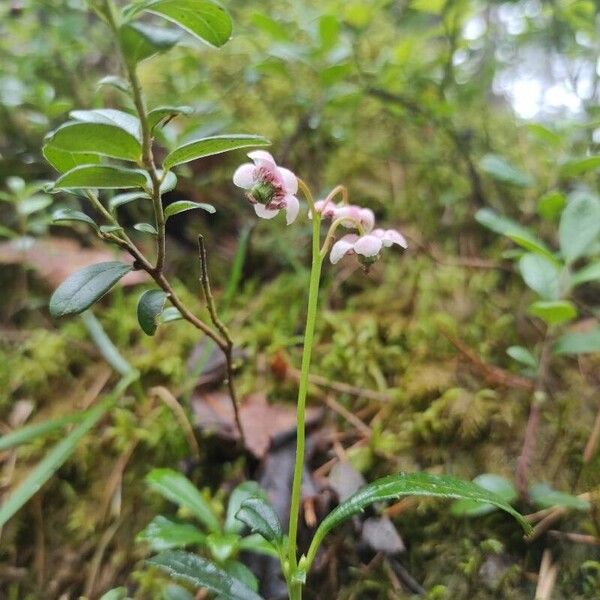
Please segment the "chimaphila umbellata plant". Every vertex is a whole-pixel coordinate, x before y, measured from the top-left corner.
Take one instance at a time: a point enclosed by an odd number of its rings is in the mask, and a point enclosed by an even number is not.
[[[216,210],[209,205],[183,201],[163,209],[162,194],[176,187],[175,166],[208,156],[241,148],[266,146],[270,143],[259,135],[233,134],[197,139],[173,148],[159,165],[155,151],[156,128],[187,109],[179,107],[148,107],[137,71],[137,64],[174,43],[170,37],[166,43],[161,27],[145,20],[147,14],[173,22],[202,41],[217,48],[227,42],[232,32],[232,21],[222,6],[212,0],[142,0],[120,7],[112,0],[94,0],[91,5],[113,34],[126,78],[112,77],[106,81],[122,90],[130,100],[124,111],[112,108],[72,111],[70,121],[49,134],[43,153],[60,174],[51,191],[73,193],[95,210],[104,223],[99,224],[84,211],[64,208],[55,215],[56,222],[82,222],[90,226],[99,238],[129,253],[133,262],[111,261],[90,266],[71,275],[55,292],[50,301],[50,314],[57,317],[83,312],[105,295],[123,276],[135,269],[146,271],[157,286],[142,295],[137,308],[140,325],[145,333],[152,335],[158,326],[175,318],[185,319],[224,351],[227,367],[227,381],[242,442],[243,436],[232,372],[233,337],[218,315],[209,282],[204,243],[200,235],[201,282],[207,305],[208,320],[199,319],[179,298],[165,274],[165,222],[172,214],[192,209]],[[346,187],[338,185],[316,202],[308,184],[288,169],[277,166],[271,154],[257,149],[249,154],[253,162],[242,165],[234,174],[234,183],[244,190],[258,217],[275,218],[283,210],[290,225],[301,215],[301,198],[306,204],[303,216],[312,220],[311,263],[302,363],[297,405],[297,442],[289,521],[286,531],[264,495],[246,497],[234,518],[265,539],[279,558],[291,599],[300,600],[307,575],[323,540],[333,528],[371,504],[407,495],[461,498],[490,503],[515,516],[527,531],[527,522],[501,498],[475,485],[452,477],[419,473],[392,475],[368,485],[329,514],[319,526],[307,551],[298,557],[297,540],[305,440],[305,413],[311,356],[317,313],[321,273],[326,257],[334,264],[347,255],[354,255],[367,268],[379,258],[382,248],[396,245],[406,248],[404,237],[394,229],[375,228],[373,211],[350,203]],[[206,588],[224,600],[260,599],[258,593],[211,561],[186,551],[166,550],[148,561],[197,588]],[[153,223],[137,223],[133,228],[140,233],[154,237],[156,251],[153,259],[147,258],[120,220],[117,208],[131,202],[144,202],[152,212]],[[83,436],[120,397],[117,393],[88,414],[74,431]],[[71,439],[69,448],[60,446],[49,461],[55,470],[65,459],[76,440]],[[14,501],[2,515],[1,523],[13,514],[20,502]],[[323,222],[329,223],[323,237]],[[126,378],[120,388],[131,384]],[[44,482],[40,474],[36,486]]]

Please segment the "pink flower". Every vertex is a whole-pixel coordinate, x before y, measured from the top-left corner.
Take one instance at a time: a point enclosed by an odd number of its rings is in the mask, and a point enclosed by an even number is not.
[[[380,252],[383,247],[389,247],[396,244],[406,249],[407,243],[403,235],[397,231],[392,229],[376,229],[371,232],[361,236],[354,234],[347,234],[335,243],[331,249],[330,258],[331,263],[335,264],[344,256],[348,254],[356,254],[361,262],[366,265],[371,264],[377,260]]]
[[[296,219],[299,211],[299,201],[295,195],[298,189],[298,182],[296,176],[288,169],[277,166],[271,154],[265,151],[259,150],[248,153],[254,164],[246,163],[237,168],[233,177],[233,183],[240,188],[247,190],[246,196],[253,205],[257,216],[267,219],[275,217],[282,208],[286,211],[286,220],[288,225]]]
[[[355,205],[350,205],[340,204],[336,205],[330,202],[325,205],[325,200],[320,200],[315,203],[315,210],[321,213],[323,218],[328,218],[334,221],[338,219],[344,219],[341,223],[344,227],[357,229],[357,222],[360,223],[367,232],[373,229],[375,221],[375,216],[372,210]]]

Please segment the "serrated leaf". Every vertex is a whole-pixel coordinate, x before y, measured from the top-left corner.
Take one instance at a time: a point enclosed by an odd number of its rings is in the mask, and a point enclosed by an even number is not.
[[[186,143],[168,154],[164,161],[165,168],[170,168],[177,165],[182,164],[201,158],[243,148],[269,145],[271,143],[267,139],[261,136],[241,134],[233,134],[208,137]]]
[[[92,110],[74,110],[69,113],[70,117],[75,120],[87,123],[92,123],[108,125],[120,128],[141,143],[141,125],[138,117],[126,112],[114,109],[96,109]]]
[[[119,126],[97,122],[90,122],[77,121],[65,123],[48,136],[47,143],[52,146],[65,151],[77,153],[91,153],[114,158],[137,162],[141,156],[141,145],[138,139],[133,135]],[[85,113],[94,111],[81,111]]]
[[[560,294],[560,284],[561,272],[554,263],[543,256],[535,254],[527,253],[520,258],[519,265],[519,270],[526,284],[543,298],[549,300],[554,300],[559,298]]]
[[[520,524],[527,534],[531,531],[531,527],[527,520],[514,509],[501,497],[470,482],[463,481],[454,477],[446,475],[434,475],[426,473],[411,473],[394,475],[382,478],[366,486],[337,507],[325,518],[316,531],[307,555],[308,567],[312,564],[318,548],[327,534],[335,527],[360,512],[373,503],[397,499],[403,496],[426,496],[472,500],[489,503],[512,515]]]
[[[555,506],[561,506],[584,511],[589,510],[590,506],[589,502],[567,493],[556,490],[545,484],[538,484],[531,487],[529,491],[529,497],[533,503],[542,508],[549,508]]]
[[[109,201],[109,207],[112,212],[117,208],[121,206],[136,200],[141,199],[149,199],[149,195],[144,192],[125,192],[127,193],[118,194],[114,196]]]
[[[510,164],[506,159],[501,156],[492,154],[487,154],[480,161],[480,168],[486,173],[496,180],[504,183],[520,187],[530,187],[534,182],[533,178],[519,169]]]
[[[52,221],[55,223],[76,221],[85,223],[97,230],[98,226],[91,217],[81,211],[67,208],[63,208],[54,212],[52,216]]]
[[[155,227],[152,225],[148,223],[137,223],[132,227],[136,230],[143,233],[147,233],[153,235],[157,235],[158,233]]]
[[[128,169],[119,167],[104,165],[83,165],[74,168],[62,175],[55,183],[55,188],[69,189],[86,188],[111,189],[118,189],[140,187],[146,186],[148,181],[144,171],[137,169]]]
[[[600,280],[600,260],[599,262],[592,263],[572,274],[571,277],[570,282],[572,286],[577,286],[587,282],[596,281]]]
[[[138,302],[137,309],[137,317],[141,328],[147,335],[152,336],[156,331],[159,323],[158,319],[163,310],[167,298],[166,293],[161,290],[146,290],[141,296]]]
[[[560,171],[560,175],[563,177],[575,177],[590,171],[594,171],[600,168],[600,156],[590,156],[587,157],[571,159],[562,164]]]
[[[559,228],[559,238],[561,251],[566,260],[570,263],[585,255],[586,251],[593,243],[598,241],[600,234],[600,201],[596,198],[588,196],[579,196],[568,203],[561,216]]]
[[[255,481],[247,481],[236,486],[230,495],[225,519],[224,530],[229,533],[238,533],[242,531],[243,527],[243,523],[236,518],[236,514],[240,508],[243,501],[251,497],[261,497],[266,498],[265,493]]]
[[[163,17],[175,23],[202,41],[214,47],[219,47],[223,45],[230,39],[232,31],[232,21],[225,9],[217,3],[210,0],[155,0],[144,5],[143,9]]]
[[[140,532],[135,540],[146,543],[155,551],[159,551],[176,548],[181,548],[191,545],[204,545],[207,536],[196,527],[188,523],[178,523],[170,520],[163,516],[159,515],[152,520],[145,529]]]
[[[222,564],[224,561],[228,560],[237,552],[240,536],[234,533],[213,532],[206,537],[206,544],[211,555],[218,564]]]
[[[589,331],[583,332],[577,332],[567,333],[561,336],[557,339],[553,349],[555,354],[580,354],[600,352],[600,328],[596,328]]]
[[[170,119],[178,115],[183,114],[188,115],[193,113],[193,108],[189,106],[161,106],[163,107],[158,107],[150,111],[147,116],[149,126],[151,130],[153,129],[162,122]]]
[[[516,501],[518,497],[517,491],[511,482],[500,476],[493,474],[482,474],[473,479],[473,483],[487,490],[496,494],[506,502],[510,504]],[[491,504],[468,499],[463,499],[455,501],[452,505],[451,511],[454,515],[470,517],[484,515],[497,510],[497,507]]]
[[[57,289],[53,294],[49,304],[50,314],[54,317],[59,317],[71,314],[79,314],[91,306],[101,298],[125,275],[132,270],[132,266],[116,261],[111,261],[91,265],[77,271],[69,276]]]
[[[146,481],[152,489],[160,494],[165,498],[188,510],[203,524],[211,531],[218,531],[221,527],[218,519],[210,505],[192,483],[183,475],[171,469],[163,468],[161,469],[153,469],[146,477]]]
[[[72,152],[58,148],[50,144],[45,144],[42,149],[42,153],[48,163],[60,173],[64,173],[78,166],[98,164],[101,162],[101,158],[98,154]]]
[[[539,318],[549,325],[554,325],[567,322],[573,319],[577,316],[577,309],[572,303],[566,300],[559,300],[555,301],[540,301],[532,303],[528,308],[528,313]]]
[[[235,560],[228,560],[223,566],[224,570],[252,590],[256,592],[258,591],[259,583],[253,572],[245,565],[239,561]]]
[[[532,368],[537,368],[538,362],[534,355],[526,348],[522,346],[510,346],[506,351],[507,355],[520,363]]]
[[[265,498],[257,497],[253,497],[243,500],[235,516],[240,521],[249,527],[251,531],[257,533],[276,546],[281,546],[283,539],[283,531],[278,517],[274,510]]]
[[[166,551],[148,560],[148,564],[159,568],[167,572],[171,577],[185,581],[197,588],[204,588],[230,600],[262,600],[261,596],[250,589],[237,579],[212,563],[196,555],[181,551]]]
[[[205,203],[199,203],[191,201],[184,200],[182,201],[177,201],[170,204],[165,208],[164,213],[166,219],[174,215],[187,211],[197,209],[201,209],[212,214],[216,212],[216,209],[212,205]]]
[[[173,47],[180,40],[181,36],[180,32],[170,29],[162,27],[157,27],[140,22],[131,22],[121,27],[120,32],[121,40],[125,49],[125,53],[128,61],[135,63],[142,61],[158,53],[163,52]]]

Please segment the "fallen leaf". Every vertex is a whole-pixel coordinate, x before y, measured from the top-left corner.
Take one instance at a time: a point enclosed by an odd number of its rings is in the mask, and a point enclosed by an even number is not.
[[[67,238],[60,238],[38,239],[28,238],[27,240],[15,239],[0,243],[0,264],[22,264],[32,267],[52,288],[56,287],[69,276],[72,272],[94,263],[115,260],[115,253],[108,250],[100,250],[92,248],[83,247],[75,240]],[[125,286],[135,285],[147,279],[147,274],[142,271],[131,271],[119,282]],[[131,262],[129,255],[122,253],[117,257],[127,262]]]

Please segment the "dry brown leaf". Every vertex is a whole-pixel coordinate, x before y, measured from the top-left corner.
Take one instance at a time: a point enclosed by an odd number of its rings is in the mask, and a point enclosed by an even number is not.
[[[240,407],[240,417],[246,440],[246,449],[259,459],[264,458],[274,438],[279,435],[294,430],[296,422],[296,410],[292,405],[269,404],[264,394],[256,393],[247,397]],[[232,439],[239,437],[234,422],[233,407],[229,396],[224,392],[200,392],[192,400],[192,408],[195,422],[206,431],[210,431],[227,438]],[[322,412],[319,408],[309,407],[306,414],[307,423],[314,423],[319,419]]]
[[[22,264],[30,266],[52,287],[56,287],[73,272],[94,263],[119,259],[129,262],[131,261],[128,255],[124,253],[116,254],[108,250],[101,250],[83,247],[75,240],[67,238],[31,239],[31,244],[24,249],[19,239],[0,243],[0,264]],[[126,286],[137,284],[147,279],[146,273],[139,271],[134,271],[129,273],[121,280],[121,284]]]

